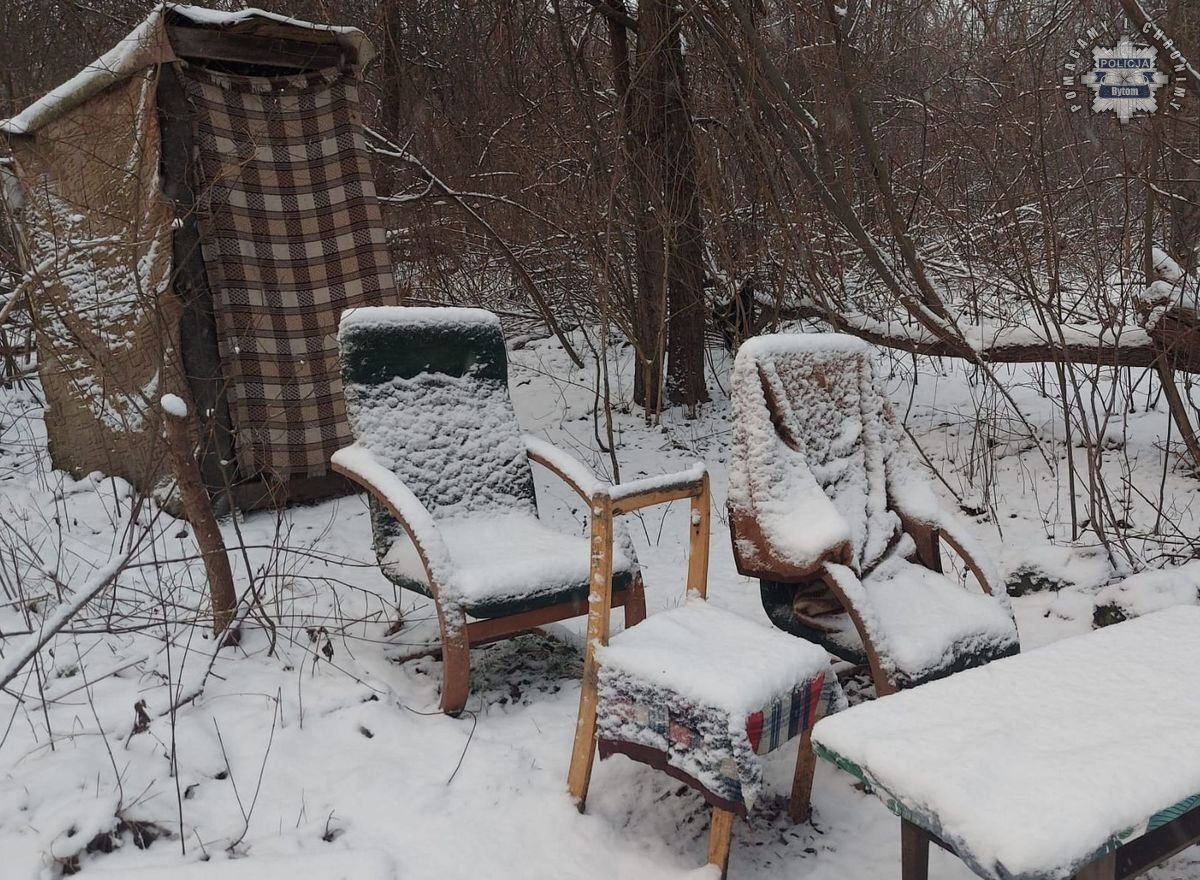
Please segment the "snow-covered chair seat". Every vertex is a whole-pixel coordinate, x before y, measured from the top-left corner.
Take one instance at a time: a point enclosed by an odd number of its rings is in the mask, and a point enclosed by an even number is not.
[[[438,529],[455,568],[456,582],[465,612],[476,618],[496,618],[553,605],[566,599],[587,601],[590,558],[588,538],[558,531],[528,513],[484,513],[460,516],[438,524]],[[431,595],[429,579],[413,541],[405,534],[396,538],[380,563],[388,579],[405,588]],[[617,590],[627,590],[637,572],[633,556],[617,550],[613,560],[613,582]]]
[[[744,816],[752,808],[764,784],[760,756],[775,750],[811,728],[827,702],[839,693],[826,653],[817,647],[697,601],[689,601],[683,606],[650,616],[645,622],[614,637],[599,653],[598,736],[600,758],[619,753],[656,767],[698,788],[712,805]]]
[[[442,638],[443,672],[442,709],[452,715],[461,711],[469,691],[469,647],[588,611],[591,554],[588,539],[560,532],[539,519],[530,461],[538,462],[563,479],[594,511],[596,495],[609,491],[582,464],[543,441],[522,435],[509,395],[506,351],[499,319],[481,309],[374,307],[346,310],[338,334],[348,420],[356,442],[332,456],[333,468],[369,490],[374,546],[384,575],[401,587],[429,596],[435,601]],[[644,618],[643,588],[631,546],[614,555],[611,578],[614,606],[624,606],[627,626]]]
[[[759,757],[797,736],[801,737],[789,811],[795,823],[807,819],[814,758],[808,733],[828,697],[844,702],[824,651],[706,603],[710,526],[710,500],[708,475],[700,468],[698,486],[669,491],[648,486],[640,501],[623,499],[622,486],[614,489],[608,501],[619,511],[671,497],[691,497],[686,604],[658,614],[609,640],[606,609],[611,592],[594,570],[583,684],[567,788],[583,811],[597,747],[602,758],[617,752],[657,768],[699,789],[712,807],[708,860],[725,875],[735,814],[745,815],[758,796],[763,782]],[[593,559],[612,559],[611,536],[593,531]]]
[[[877,387],[868,344],[840,334],[782,334],[753,338],[740,348],[734,368],[729,508],[734,554],[740,573],[760,579],[764,607],[775,626],[820,644],[839,657],[869,666],[880,696],[1020,651],[1018,637],[1006,596],[983,553],[953,516],[944,509],[902,446],[893,415]],[[979,589],[970,589],[942,575],[941,542],[953,547],[978,582]]]

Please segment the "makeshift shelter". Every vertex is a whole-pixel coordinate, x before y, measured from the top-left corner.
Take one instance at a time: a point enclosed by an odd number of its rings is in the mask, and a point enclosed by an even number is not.
[[[322,497],[348,485],[329,469],[330,454],[349,443],[335,335],[343,308],[398,302],[365,144],[358,94],[358,73],[374,51],[357,29],[311,24],[256,10],[225,13],[165,3],[104,56],[13,118],[0,122],[0,144],[6,146],[25,197],[20,226],[26,274],[21,292],[34,307],[49,447],[56,466],[81,475],[95,470],[124,477],[141,490],[151,490],[164,474],[158,398],[170,391],[190,402],[203,430],[201,472],[211,492],[242,508]]]

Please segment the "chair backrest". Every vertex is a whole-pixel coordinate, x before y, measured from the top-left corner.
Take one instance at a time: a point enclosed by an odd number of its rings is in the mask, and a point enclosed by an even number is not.
[[[837,334],[780,334],[752,338],[741,347],[735,361],[732,396],[733,429],[729,502],[737,564],[743,573],[789,583],[813,576],[825,561],[841,562],[863,571],[883,555],[898,535],[899,518],[889,507],[887,466],[896,444],[883,396],[876,386],[869,346],[856,338]]]
[[[480,309],[452,308],[375,307],[347,310],[340,324],[339,341],[348,417],[355,439],[401,479],[437,519],[488,511],[536,510],[531,470],[509,393],[505,344],[497,315]],[[376,515],[376,548],[395,534],[395,525]]]

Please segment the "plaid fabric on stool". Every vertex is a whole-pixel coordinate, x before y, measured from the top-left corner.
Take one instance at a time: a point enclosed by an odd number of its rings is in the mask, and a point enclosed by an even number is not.
[[[237,442],[237,459],[243,477],[268,474],[284,477],[325,475],[332,453],[352,442],[346,419],[336,341],[339,318],[346,307],[398,303],[363,133],[354,71],[332,69],[286,77],[251,77],[216,72],[180,63],[181,79],[194,111],[195,144],[200,182],[197,205],[204,261],[214,300],[221,360]]]
[[[778,748],[787,741],[810,729],[815,722],[823,691],[824,676],[797,686],[791,693],[775,700],[762,711],[753,713],[746,720],[747,733],[754,752],[760,755],[766,754]]]
[[[701,788],[709,801],[743,815],[753,806],[764,784],[759,756],[772,752],[812,727],[817,717],[844,708],[844,697],[834,676],[822,674],[796,685],[789,693],[780,695],[760,710],[735,720],[718,707],[698,704],[669,689],[601,665],[599,680],[599,754],[602,759],[616,753],[628,754]]]

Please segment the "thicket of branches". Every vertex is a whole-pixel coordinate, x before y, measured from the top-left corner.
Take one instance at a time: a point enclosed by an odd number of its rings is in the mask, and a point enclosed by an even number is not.
[[[775,0],[481,0],[453,4],[412,0],[270,0],[261,6],[305,18],[360,26],[381,51],[366,75],[372,148],[399,277],[412,301],[477,302],[560,329],[580,328],[590,349],[600,353],[616,329],[635,349],[634,399],[652,420],[664,405],[698,406],[706,399],[705,344],[735,342],[786,320],[816,319],[899,349],[966,359],[995,393],[996,418],[1021,420],[995,362],[1044,360],[1042,386],[1062,407],[1068,442],[1093,451],[1077,468],[1088,498],[1103,494],[1100,439],[1119,414],[1168,394],[1180,433],[1198,416],[1189,375],[1144,371],[1158,356],[1140,331],[1148,282],[1196,269],[1200,226],[1200,131],[1195,84],[1182,75],[1183,99],[1162,92],[1160,103],[1182,106],[1121,126],[1112,115],[1073,111],[1061,82],[1071,54],[1091,29],[1107,31],[1107,41],[1139,28],[1128,11],[1147,13],[1183,47],[1200,43],[1200,10],[1185,0],[953,0],[779,2]],[[145,0],[37,3],[8,0],[0,25],[0,115],[16,110],[108,47],[148,11]],[[1122,517],[1093,510],[1092,524]],[[14,264],[0,234],[0,261]]]

